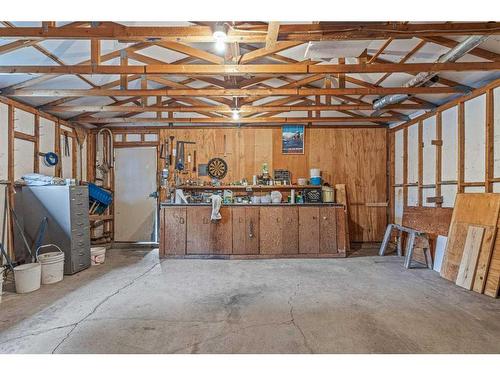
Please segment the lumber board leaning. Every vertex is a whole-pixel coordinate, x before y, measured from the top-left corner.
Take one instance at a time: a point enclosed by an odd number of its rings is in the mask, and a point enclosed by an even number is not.
[[[440,274],[444,278],[453,282],[456,281],[463,253],[468,225],[495,227],[497,226],[500,209],[500,194],[490,193],[461,193],[456,196],[455,204],[451,220],[449,238],[447,243],[446,250]]]
[[[500,286],[500,236],[496,236],[495,244],[493,250],[490,263],[488,270],[485,288],[483,293],[491,297],[498,297]]]
[[[470,225],[468,228],[461,261],[458,272],[456,281],[456,285],[460,286],[469,290],[471,289],[474,281],[475,273],[485,229],[484,227],[474,226]]]
[[[473,290],[478,293],[483,293],[485,288],[487,277],[488,272],[496,239],[497,231],[497,227],[486,227],[478,259],[474,281],[472,289]]]

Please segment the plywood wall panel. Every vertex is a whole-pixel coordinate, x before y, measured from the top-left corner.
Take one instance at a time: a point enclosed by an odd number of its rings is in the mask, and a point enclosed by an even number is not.
[[[281,150],[281,128],[230,128],[228,129],[160,129],[161,143],[172,134],[176,140],[196,141],[197,163],[205,163],[212,157],[223,157],[228,164],[229,170],[224,181],[228,183],[244,177],[251,181],[253,175],[261,173],[262,164],[267,163],[271,174],[274,169],[282,168],[291,170],[294,183],[300,177],[309,178],[309,168],[321,168],[324,181],[334,184],[339,183],[346,184],[348,199],[352,206],[350,210],[351,236],[352,241],[374,241],[381,240],[386,223],[386,207],[365,207],[367,203],[387,202],[387,169],[386,130],[381,128],[375,129],[333,129],[307,128],[305,135],[305,153],[301,155],[282,155]],[[226,135],[226,155],[224,158],[224,135]]]
[[[485,148],[486,100],[485,95],[482,95],[465,102],[465,158],[464,181],[469,182],[484,181],[485,171]]]

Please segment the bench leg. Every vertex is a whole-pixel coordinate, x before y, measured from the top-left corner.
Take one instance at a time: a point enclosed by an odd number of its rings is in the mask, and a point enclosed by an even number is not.
[[[430,269],[433,269],[433,264],[430,247],[430,245],[427,235],[425,238],[426,245],[423,249],[427,267]]]
[[[381,244],[381,246],[379,250],[379,256],[383,256],[384,255],[387,248],[390,237],[392,232],[393,226],[392,224],[389,224],[386,229],[383,240]]]
[[[409,234],[406,246],[406,255],[404,265],[405,268],[409,269],[410,267],[412,257],[416,234],[413,232]]]
[[[396,249],[397,247],[397,255],[401,257],[402,255],[403,257],[402,246],[402,232],[400,231],[398,231],[397,240]]]

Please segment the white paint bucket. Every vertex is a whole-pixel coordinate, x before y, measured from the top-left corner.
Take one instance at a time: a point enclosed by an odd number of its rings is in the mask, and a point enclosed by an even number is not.
[[[104,247],[92,247],[91,250],[91,264],[94,265],[99,265],[104,263],[105,259],[106,248]]]
[[[312,168],[311,170],[310,168],[310,175],[311,179],[313,177],[319,177],[321,176],[320,169],[316,168]]]
[[[38,263],[30,263],[18,266],[14,268],[14,273],[16,292],[19,293],[28,293],[36,290],[40,288],[41,282],[41,265]]]
[[[39,246],[36,253],[37,259],[41,266],[41,283],[44,285],[56,283],[63,279],[64,269],[64,254],[60,248],[57,245],[51,244]],[[48,247],[54,247],[59,251],[55,252],[50,252],[39,254],[39,250]]]

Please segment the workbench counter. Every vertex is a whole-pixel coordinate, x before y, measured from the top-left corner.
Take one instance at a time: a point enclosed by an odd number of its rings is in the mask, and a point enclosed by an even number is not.
[[[220,212],[223,219],[216,221],[211,221],[211,204],[162,204],[160,215],[160,255],[164,257],[196,257],[241,258],[250,259],[254,258],[305,257],[345,257],[349,244],[347,220],[347,214],[344,206],[335,203],[299,204],[280,203],[282,204],[240,204],[222,205]]]
[[[344,205],[335,203],[287,203],[284,202],[280,203],[260,203],[256,204],[252,203],[239,203],[223,204],[222,207],[226,206],[231,207],[282,207],[280,206],[289,207],[316,207],[327,206],[344,207]],[[161,207],[202,207],[207,206],[211,207],[211,203],[182,203],[178,204],[174,203],[160,203]]]

